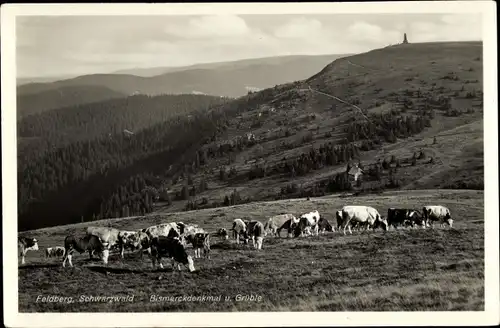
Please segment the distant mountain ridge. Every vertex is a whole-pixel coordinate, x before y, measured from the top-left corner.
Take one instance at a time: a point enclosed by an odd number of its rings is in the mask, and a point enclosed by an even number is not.
[[[330,62],[341,57],[353,55],[351,54],[342,54],[340,55],[335,54],[331,55],[295,55],[279,56],[256,58],[244,59],[240,60],[223,62],[203,63],[186,66],[172,67],[167,67],[134,68],[118,70],[111,73],[112,74],[127,74],[145,77],[151,77],[164,74],[195,69],[230,69],[236,67],[244,67],[256,64],[263,64],[280,65],[288,62],[307,59],[312,59],[321,61]]]
[[[171,71],[163,74],[147,77],[128,74],[97,74],[85,75],[49,83],[30,83],[17,87],[18,95],[25,95],[55,90],[62,87],[86,85],[105,87],[124,95],[141,94],[150,95],[173,94],[189,94],[195,91],[210,95],[234,97],[238,97],[247,94],[247,87],[264,88],[307,78],[316,73],[334,60],[347,55],[326,55],[322,56],[287,56],[244,60],[240,61],[193,65],[189,68],[164,68]],[[127,70],[138,74],[145,71],[138,70]]]

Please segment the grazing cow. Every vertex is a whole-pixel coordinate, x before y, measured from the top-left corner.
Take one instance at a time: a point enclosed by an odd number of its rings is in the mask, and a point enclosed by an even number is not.
[[[362,227],[363,228],[366,230],[368,229],[368,225],[365,221],[365,223],[361,223],[357,221],[350,221],[349,226],[350,224],[351,231],[361,231]],[[344,220],[342,216],[342,210],[340,210],[336,212],[337,229],[338,227],[339,231],[343,228]]]
[[[125,247],[133,248],[131,249],[140,251],[141,259],[143,254],[142,250],[149,248],[149,238],[146,233],[139,230],[140,231],[120,231],[118,235],[118,243],[120,250],[120,255],[123,260],[124,256],[124,251]]]
[[[88,227],[86,230],[87,235],[93,235],[99,238],[102,243],[104,247],[104,251],[103,254],[107,257],[109,256],[109,252],[112,248],[119,247],[119,230],[114,228],[108,227]],[[92,260],[93,251],[89,249],[89,255]]]
[[[454,220],[452,219],[451,214],[449,209],[443,206],[438,205],[436,206],[423,206],[423,215],[425,224],[430,226],[430,223],[432,223],[432,227],[434,227],[434,221],[440,221],[440,226],[443,227],[446,222],[451,228],[453,224]]]
[[[239,244],[240,235],[244,235],[244,241],[245,245],[248,241],[247,233],[247,227],[245,222],[241,219],[234,219],[233,224],[231,229],[233,233],[233,237],[236,239],[236,243]]]
[[[352,234],[350,223],[353,222],[357,222],[360,224],[366,224],[374,228],[382,226],[383,230],[387,230],[387,220],[382,218],[376,209],[372,207],[368,206],[344,206],[342,210],[343,232],[345,236],[346,232],[346,228],[349,227],[349,232]]]
[[[224,228],[219,228],[215,234],[215,236],[225,240],[229,239],[228,238],[228,234],[226,229]]]
[[[165,223],[163,224],[155,225],[142,230],[142,232],[146,233],[150,239],[160,236],[169,237],[178,237],[182,234],[179,230],[180,226],[182,229],[182,225],[178,225],[177,223]]]
[[[65,267],[66,261],[67,259],[71,267],[73,266],[72,261],[72,255],[76,250],[80,253],[96,251],[102,253],[102,257],[104,264],[108,264],[108,250],[100,238],[92,234],[88,234],[82,237],[78,237],[74,235],[67,236],[64,243],[65,247],[65,253],[63,259],[63,267]]]
[[[409,209],[403,209],[389,208],[387,217],[388,227],[393,226],[396,230],[397,226],[406,226],[410,225],[414,227],[416,224],[420,225],[425,229],[425,222],[420,214],[417,210]]]
[[[178,270],[181,270],[180,264],[183,264],[187,266],[190,272],[195,271],[194,264],[192,257],[189,255],[187,253],[184,246],[178,237],[171,237],[160,236],[154,237],[151,241],[151,246],[152,264],[154,269],[157,262],[160,266],[160,268],[164,268],[161,262],[161,257],[167,257],[172,259],[172,268],[174,268],[177,261],[178,263]]]
[[[62,246],[58,246],[56,247],[52,247],[46,248],[46,253],[45,251],[46,258],[55,257],[59,257],[64,256],[65,252],[65,248]]]
[[[318,222],[320,219],[320,215],[318,211],[314,211],[312,212],[306,213],[301,215],[299,221],[298,225],[295,228],[295,237],[302,236],[305,232],[308,236],[312,234],[311,230],[314,230],[314,233],[317,237],[319,233],[319,229]]]
[[[201,251],[203,248],[204,254],[204,256],[210,259],[210,234],[205,232],[197,232],[195,233],[189,234],[185,237],[186,241],[192,245],[194,249],[195,258],[201,258]]]
[[[266,235],[269,233],[273,234],[275,236],[280,237],[280,233],[283,228],[284,224],[289,221],[292,222],[298,221],[293,214],[281,214],[281,215],[277,215],[269,218],[264,226],[264,230]]]
[[[334,227],[328,222],[328,220],[322,217],[321,217],[318,222],[318,228],[320,233],[331,232],[335,231]]]
[[[278,236],[280,236],[280,234],[281,230],[285,229],[287,231],[287,235],[289,238],[292,234],[292,233],[298,224],[300,220],[295,217],[293,217],[286,221],[277,231]]]
[[[252,221],[248,223],[247,228],[247,236],[251,238],[252,242],[252,244],[255,248],[259,250],[262,249],[263,239],[265,236],[265,232],[264,225],[259,221]]]
[[[33,238],[25,237],[18,236],[18,246],[19,252],[21,259],[21,264],[25,264],[25,256],[27,252],[31,250],[33,251],[37,251],[39,250],[38,243],[37,239]]]

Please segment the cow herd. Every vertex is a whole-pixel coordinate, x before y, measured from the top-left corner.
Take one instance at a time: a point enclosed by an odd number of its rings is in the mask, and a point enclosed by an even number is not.
[[[67,262],[72,266],[72,256],[75,252],[82,253],[88,252],[91,260],[96,253],[106,265],[110,250],[117,249],[124,260],[124,248],[139,252],[142,260],[144,251],[148,252],[153,268],[158,264],[162,268],[161,257],[171,259],[173,269],[176,264],[179,271],[182,263],[191,272],[195,271],[193,257],[186,252],[188,245],[192,245],[194,258],[201,258],[203,253],[204,257],[210,259],[210,238],[228,239],[228,231],[224,228],[220,228],[215,232],[209,233],[197,225],[180,222],[169,222],[134,231],[128,231],[107,227],[89,227],[80,235],[74,234],[67,236],[64,241],[64,247],[60,246],[46,248],[45,257],[63,257],[62,264],[65,268]],[[245,245],[251,240],[253,247],[258,250],[262,249],[265,236],[281,237],[281,231],[285,230],[288,237],[300,237],[314,235],[327,232],[342,231],[345,236],[347,229],[351,235],[353,230],[368,230],[381,228],[385,231],[389,230],[391,226],[395,229],[400,226],[425,228],[434,226],[434,222],[439,221],[442,227],[446,222],[451,228],[453,223],[449,209],[443,206],[424,206],[421,211],[414,209],[408,209],[388,208],[387,217],[382,217],[376,209],[370,206],[345,206],[335,213],[336,221],[336,227],[331,225],[317,210],[303,214],[297,217],[292,214],[282,214],[270,217],[264,224],[257,220],[234,219],[230,232],[238,245],[242,238]],[[30,250],[38,251],[38,242],[35,238],[21,237],[17,238],[20,251],[21,263],[24,264],[26,252]]]

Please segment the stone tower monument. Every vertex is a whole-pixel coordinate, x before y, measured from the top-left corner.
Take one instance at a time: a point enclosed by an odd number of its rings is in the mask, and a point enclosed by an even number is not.
[[[407,35],[408,34],[404,33],[404,37],[403,44],[408,44]]]

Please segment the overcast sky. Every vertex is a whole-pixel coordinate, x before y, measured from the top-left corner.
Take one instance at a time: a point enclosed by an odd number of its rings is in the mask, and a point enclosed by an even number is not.
[[[214,62],[281,55],[358,53],[401,42],[403,33],[407,33],[409,42],[480,40],[483,32],[480,14],[389,14],[385,15],[377,14],[329,14],[325,15],[235,15],[213,16],[21,16],[16,19],[17,47],[17,77],[60,76],[110,72],[124,68],[192,65],[196,63]]]

